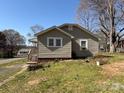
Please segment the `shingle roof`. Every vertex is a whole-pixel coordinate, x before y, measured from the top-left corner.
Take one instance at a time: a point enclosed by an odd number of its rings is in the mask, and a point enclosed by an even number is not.
[[[72,38],[74,38],[72,35],[64,31],[56,26],[52,26],[54,27],[51,27],[38,33],[34,35],[38,36],[48,32],[54,29],[56,29],[68,36]]]
[[[78,24],[68,23],[64,23],[66,24],[63,24],[57,27],[59,27],[59,28],[64,26],[67,25],[73,25],[79,27],[81,29],[83,30],[81,31],[84,31],[94,37],[99,40],[99,38],[94,34],[90,31],[83,27]]]
[[[50,31],[54,29],[57,29],[68,36],[72,38],[73,38],[75,37],[61,29],[60,28],[66,25],[72,25],[76,26],[81,29],[83,30],[81,31],[84,31],[92,36],[98,40],[99,40],[99,38],[91,32],[78,24],[66,23],[64,24],[63,24],[59,26],[53,26],[47,29],[35,34],[37,36],[41,35]]]

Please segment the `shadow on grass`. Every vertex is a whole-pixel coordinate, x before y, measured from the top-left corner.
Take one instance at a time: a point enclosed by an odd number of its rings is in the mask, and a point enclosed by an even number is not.
[[[90,57],[78,58],[72,58],[71,60],[84,60],[84,62],[89,63],[93,62],[94,60],[94,62],[99,61],[101,65],[102,64],[107,64],[109,59],[109,58],[113,58],[113,56],[107,55],[98,55],[94,57]],[[40,62],[42,63],[35,66],[32,66],[28,67],[28,71],[34,71],[40,69],[44,70],[45,72],[45,68],[46,69],[52,66],[50,65],[53,64],[58,63],[63,60],[68,60],[70,59],[54,59],[52,60],[52,59],[47,62],[44,63]]]
[[[40,65],[28,67],[28,71],[34,71],[40,69],[44,70],[45,72],[45,69],[50,67],[52,65],[48,64],[40,64]]]
[[[92,58],[95,58],[93,59],[100,58],[113,58],[113,56],[107,55],[98,55]]]

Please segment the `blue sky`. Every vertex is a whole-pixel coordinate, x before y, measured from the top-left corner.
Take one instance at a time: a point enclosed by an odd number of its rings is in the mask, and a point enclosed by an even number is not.
[[[28,32],[32,31],[30,29],[31,26],[37,24],[41,25],[45,28],[55,25],[59,25],[65,23],[75,23],[76,21],[76,13],[77,7],[79,3],[79,0],[0,0],[0,30],[9,29],[9,28],[14,29],[21,33],[22,35],[26,36]]]

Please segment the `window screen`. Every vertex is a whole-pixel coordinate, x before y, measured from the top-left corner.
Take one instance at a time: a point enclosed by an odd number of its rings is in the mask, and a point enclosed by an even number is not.
[[[54,39],[49,39],[48,44],[50,46],[54,46]]]

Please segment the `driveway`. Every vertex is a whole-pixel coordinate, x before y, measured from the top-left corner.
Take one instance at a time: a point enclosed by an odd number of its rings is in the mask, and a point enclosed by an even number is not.
[[[26,66],[25,62],[26,64],[26,60],[22,60],[25,58],[12,58],[10,59],[0,59],[0,86],[4,84],[10,80],[14,78],[12,77],[16,77],[14,76],[21,71],[22,69],[23,71],[23,67]],[[13,63],[15,60],[15,63],[11,64],[12,61]],[[6,63],[10,63],[10,64],[6,64]]]
[[[25,58],[12,58],[8,59],[0,59],[0,65],[3,64],[12,62],[18,60],[23,59]]]

